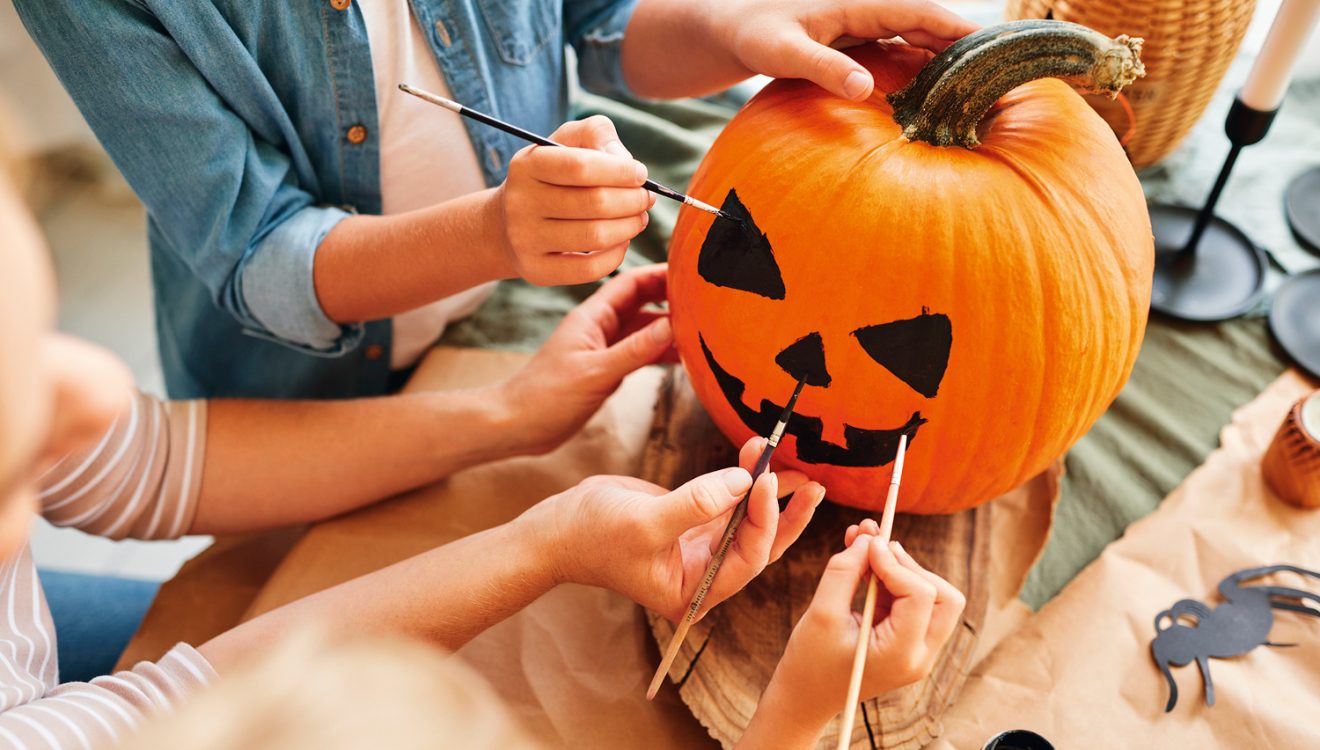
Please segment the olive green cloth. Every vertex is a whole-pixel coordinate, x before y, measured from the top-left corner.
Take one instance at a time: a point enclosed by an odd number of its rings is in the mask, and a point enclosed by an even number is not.
[[[1164,497],[1218,445],[1218,433],[1236,407],[1249,401],[1282,371],[1284,364],[1269,340],[1263,318],[1253,318],[1215,326],[1186,325],[1154,318],[1130,383],[1113,406],[1071,452],[1051,539],[1020,597],[1034,608],[1049,600],[1131,522],[1153,511]],[[744,90],[718,99],[629,105],[593,97],[582,96],[582,114],[600,112],[610,116],[633,155],[649,165],[653,178],[682,191],[711,142],[748,92]],[[470,319],[450,329],[444,344],[524,349],[537,347],[565,311],[590,292],[595,286],[545,289],[514,281],[502,284],[492,298]],[[678,205],[661,198],[652,211],[652,222],[635,242],[625,266],[663,260]]]

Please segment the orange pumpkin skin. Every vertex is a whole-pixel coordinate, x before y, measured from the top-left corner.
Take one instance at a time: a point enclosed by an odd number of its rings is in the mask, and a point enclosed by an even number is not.
[[[824,440],[845,446],[845,424],[870,430],[903,426],[915,412],[925,419],[908,447],[899,510],[925,514],[954,512],[992,499],[1045,469],[1081,437],[1115,398],[1131,372],[1144,335],[1155,250],[1142,188],[1111,131],[1078,94],[1060,80],[1044,79],[1022,85],[1001,98],[982,123],[979,148],[939,147],[904,139],[884,95],[906,85],[931,55],[898,44],[878,44],[851,52],[875,75],[877,93],[863,103],[846,102],[804,81],[772,82],[731,121],[703,161],[690,186],[690,194],[718,206],[732,187],[769,241],[784,282],[782,300],[711,284],[698,273],[699,254],[714,217],[685,208],[671,239],[668,295],[678,351],[697,395],[720,429],[737,445],[753,435],[717,383],[702,348],[703,341],[720,367],[746,383],[743,404],[784,403],[796,380],[774,362],[784,348],[812,332],[820,333],[831,383],[804,388],[795,413],[821,419]],[[865,352],[852,333],[861,327],[918,317],[924,312],[947,315],[952,333],[946,368],[934,396],[920,394]],[[803,463],[791,432],[780,442],[776,463],[801,470],[824,485],[832,502],[880,512],[892,467]]]

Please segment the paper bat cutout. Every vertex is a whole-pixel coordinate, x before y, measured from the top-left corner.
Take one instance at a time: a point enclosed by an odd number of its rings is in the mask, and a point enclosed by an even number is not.
[[[1260,646],[1289,647],[1298,645],[1269,642],[1268,637],[1274,621],[1274,608],[1320,617],[1320,610],[1305,605],[1308,600],[1320,606],[1320,594],[1281,586],[1242,586],[1242,582],[1278,572],[1286,571],[1320,579],[1320,573],[1291,565],[1280,564],[1243,570],[1229,575],[1218,584],[1218,591],[1226,602],[1211,608],[1197,600],[1183,599],[1158,614],[1154,621],[1157,636],[1151,642],[1151,654],[1168,683],[1170,692],[1165,712],[1171,712],[1177,701],[1179,690],[1168,666],[1184,666],[1196,660],[1203,679],[1206,704],[1213,706],[1215,701],[1208,659],[1240,656]],[[1185,618],[1195,620],[1195,624],[1190,626],[1178,621]]]

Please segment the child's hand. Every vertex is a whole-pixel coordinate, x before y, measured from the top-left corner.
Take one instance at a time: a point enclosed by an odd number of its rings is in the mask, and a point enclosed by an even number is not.
[[[860,697],[866,699],[919,680],[929,673],[940,651],[957,626],[966,598],[948,582],[921,567],[897,542],[882,544],[877,536],[879,528],[870,520],[847,530],[847,548],[831,558],[812,601],[793,632],[771,684],[780,691],[779,704],[790,706],[794,716],[818,730],[842,709],[861,623],[851,604],[868,568],[880,582],[874,626],[869,646]]]
[[[630,241],[648,224],[647,210],[654,204],[655,196],[640,187],[648,176],[644,165],[633,159],[621,143],[610,119],[600,115],[562,125],[550,138],[570,148],[531,146],[516,153],[510,162],[507,178],[496,192],[504,233],[502,245],[515,272],[537,285],[575,284],[598,280],[620,266]]]
[[[837,49],[863,41],[901,36],[908,43],[938,52],[952,42],[977,29],[977,25],[928,0],[839,0],[819,4],[796,0],[722,0],[709,8],[723,45],[749,72],[773,77],[806,79],[839,96],[859,102],[871,95],[875,83],[869,71]]]

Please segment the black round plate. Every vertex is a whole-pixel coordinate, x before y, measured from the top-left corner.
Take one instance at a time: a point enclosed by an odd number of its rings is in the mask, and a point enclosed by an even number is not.
[[[1277,291],[1273,299],[1269,320],[1272,333],[1286,353],[1302,368],[1315,377],[1320,378],[1320,268],[1290,277]]]
[[[1320,166],[1299,174],[1290,184],[1285,195],[1285,211],[1290,227],[1299,244],[1311,252],[1320,255]]]
[[[1234,225],[1215,217],[1206,228],[1193,258],[1183,260],[1177,256],[1190,234],[1198,212],[1192,208],[1156,204],[1149,207],[1155,241],[1156,257],[1151,304],[1153,310],[1178,319],[1196,322],[1222,321],[1239,316],[1255,307],[1263,296],[1267,262],[1264,252]]]

